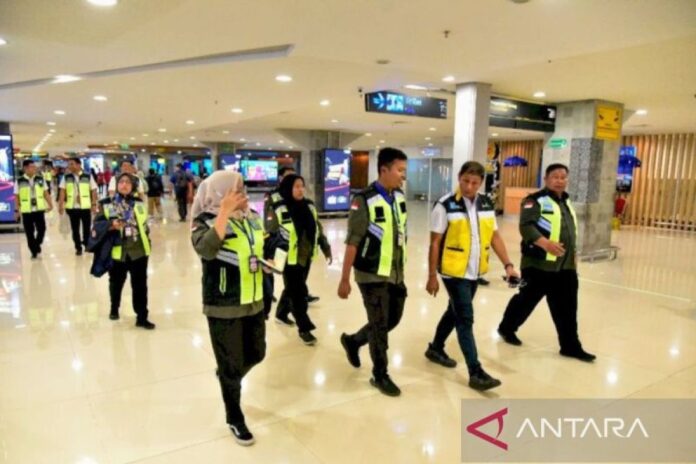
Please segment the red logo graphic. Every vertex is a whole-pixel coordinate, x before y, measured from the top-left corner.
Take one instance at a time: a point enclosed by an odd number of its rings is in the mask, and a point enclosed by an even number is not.
[[[508,447],[507,443],[497,440],[503,430],[504,423],[503,418],[508,412],[508,408],[504,408],[486,417],[468,425],[466,429],[471,434],[507,451]],[[498,426],[498,432],[495,438],[479,430],[480,427],[494,420],[497,420]]]

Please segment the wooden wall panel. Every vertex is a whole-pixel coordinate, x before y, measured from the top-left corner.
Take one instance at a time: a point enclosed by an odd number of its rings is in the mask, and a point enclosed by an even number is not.
[[[365,189],[368,185],[368,176],[369,152],[360,152],[356,151],[352,153],[351,166],[351,188],[356,189]]]
[[[543,140],[528,140],[526,141],[504,141],[498,142],[500,147],[501,173],[500,193],[499,198],[501,201],[499,205],[502,210],[502,201],[505,197],[505,187],[523,187],[530,188],[537,187],[537,179],[539,168],[541,164],[543,147]],[[527,160],[529,166],[523,167],[503,167],[504,160],[512,156],[519,156]]]

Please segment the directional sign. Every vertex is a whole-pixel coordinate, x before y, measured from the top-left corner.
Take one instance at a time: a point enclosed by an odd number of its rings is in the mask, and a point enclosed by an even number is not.
[[[429,97],[411,96],[394,92],[386,91],[372,92],[365,95],[365,108],[367,112],[373,112],[402,115],[447,119],[447,100]]]

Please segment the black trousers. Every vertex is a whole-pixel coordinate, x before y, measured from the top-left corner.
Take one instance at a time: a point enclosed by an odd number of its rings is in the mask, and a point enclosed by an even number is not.
[[[275,283],[274,274],[270,273],[264,273],[263,278],[263,290],[264,314],[267,320],[269,316],[271,311],[274,293],[274,289]]]
[[[72,236],[76,251],[82,250],[82,245],[86,246],[89,236],[91,225],[91,209],[66,209],[69,218],[72,232]],[[82,232],[82,237],[80,236],[80,232]]]
[[[212,345],[217,363],[219,380],[226,411],[227,424],[237,424],[245,420],[240,406],[241,394],[241,382],[244,376],[256,365],[264,359],[266,350],[265,333],[265,319],[262,311],[255,315],[233,319],[207,318]]]
[[[316,328],[310,319],[308,313],[308,301],[307,303],[308,290],[306,282],[309,274],[309,266],[305,267],[300,265],[286,265],[283,275],[284,285],[284,289],[280,299],[276,313],[277,317],[287,317],[288,311],[292,313],[298,328],[298,332],[308,332]]]
[[[356,333],[349,336],[349,341],[358,347],[369,344],[370,353],[373,364],[373,374],[376,379],[387,375],[388,359],[387,355],[388,345],[388,333],[398,325],[402,317],[407,294],[407,290],[404,284],[376,283],[358,284],[367,314],[368,323]]]
[[[45,212],[34,212],[30,213],[23,213],[22,218],[25,234],[26,235],[29,249],[32,254],[37,254],[41,253],[41,248],[45,235],[46,229],[45,216]]]
[[[578,303],[578,278],[576,270],[563,270],[559,272],[547,272],[532,268],[524,268],[522,272],[522,277],[526,284],[509,302],[499,327],[500,331],[506,333],[515,333],[528,318],[542,298],[546,297],[557,333],[561,350],[571,352],[578,350],[581,346],[578,335],[577,315]]]
[[[184,221],[187,216],[187,190],[178,191],[180,190],[175,190],[175,194],[180,220]]]
[[[127,258],[124,262],[115,261],[113,266],[109,271],[109,286],[111,301],[111,313],[118,313],[121,301],[122,291],[128,274],[130,274],[130,279],[132,294],[132,305],[137,317],[138,322],[146,321],[148,317],[148,303],[147,270],[149,257],[143,257],[133,261]]]

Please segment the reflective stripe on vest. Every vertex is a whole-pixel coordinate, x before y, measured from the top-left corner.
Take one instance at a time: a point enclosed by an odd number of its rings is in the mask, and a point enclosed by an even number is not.
[[[88,174],[83,173],[79,177],[78,184],[78,188],[80,199],[80,204],[79,209],[91,209],[91,197],[90,178]],[[66,174],[64,178],[65,179],[66,201],[66,209],[76,209],[76,202],[74,184],[73,179],[77,176],[74,174]]]
[[[397,228],[397,233],[403,237],[402,250],[402,261],[405,267],[406,259],[406,224],[407,216],[405,206],[405,196],[400,192],[394,192],[394,202],[391,206],[382,195],[378,193],[367,199],[369,217],[368,234],[363,245],[363,249],[359,251],[368,261],[370,257],[364,256],[368,249],[370,239],[378,240],[380,244],[380,252],[376,274],[383,277],[390,277],[395,246],[393,225],[395,221]],[[393,218],[396,213],[396,221]]]
[[[263,275],[260,260],[263,255],[263,228],[259,218],[247,219],[240,223],[235,221],[228,221],[226,232],[227,237],[224,241],[216,259],[235,267],[239,268],[240,282],[230,282],[234,285],[240,285],[240,306],[263,300]],[[227,291],[229,283],[226,269],[223,265],[220,269],[220,292],[224,295]],[[252,256],[257,256],[257,272],[251,273],[250,268],[250,260]],[[253,238],[253,247],[251,241],[249,237]]]
[[[444,198],[440,203],[444,206],[447,213],[448,225],[443,242],[440,266],[440,272],[444,275],[459,278],[465,278],[472,247],[471,223],[463,198],[457,193]],[[482,201],[478,195],[476,200],[480,251],[478,274],[482,275],[488,272],[491,243],[495,229],[495,212],[493,207]]]
[[[34,182],[32,187],[30,183],[30,178],[23,176],[18,180],[20,207],[20,212],[24,214],[32,212],[32,188],[33,188],[36,201],[36,210],[39,212],[46,210],[46,204],[44,194],[44,187],[41,178],[34,177]]]
[[[562,219],[562,214],[561,209],[557,202],[548,196],[542,196],[536,200],[540,204],[541,214],[536,224],[544,236],[550,240],[556,242],[560,242]],[[574,209],[569,201],[565,201],[573,219],[576,235],[577,238],[577,218]],[[548,252],[545,259],[554,263],[559,258]]]
[[[142,204],[137,204],[133,206],[139,235],[142,242],[144,251],[146,256],[149,256],[151,252],[151,248],[149,238],[147,235],[146,226],[148,216],[147,212]],[[126,258],[123,255],[123,245],[113,245],[111,256],[113,260],[120,261]],[[119,218],[115,208],[113,205],[107,205],[104,209],[104,215],[107,220],[114,218]],[[121,234],[122,240],[127,240],[128,238],[124,237],[124,232],[122,229]]]
[[[288,265],[296,265],[298,261],[298,250],[299,244],[296,229],[285,204],[281,204],[275,210],[277,219],[280,226],[280,233],[284,240],[288,241],[289,245],[287,261]],[[309,206],[315,221],[317,229],[311,255],[310,260],[314,260],[318,253],[318,238],[319,234],[318,215],[315,206],[311,204]]]

